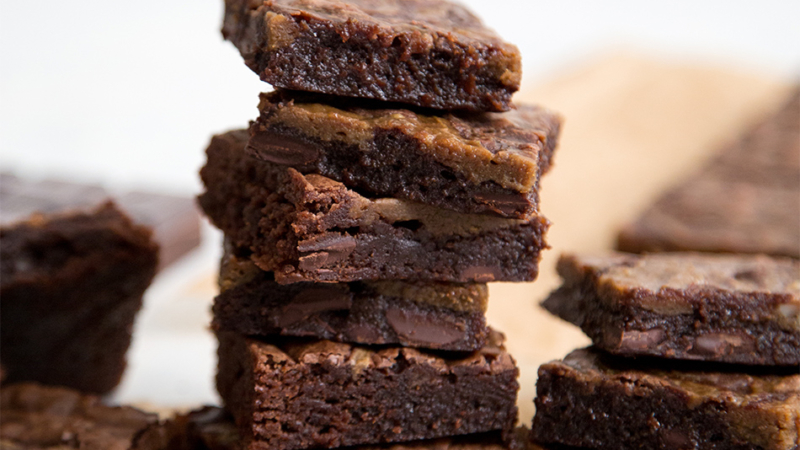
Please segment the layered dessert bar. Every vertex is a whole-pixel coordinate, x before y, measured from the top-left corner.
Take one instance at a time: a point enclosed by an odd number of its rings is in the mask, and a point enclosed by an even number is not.
[[[112,203],[108,201],[94,209],[46,215],[35,214],[26,220],[4,224],[0,229],[0,318],[0,360],[9,382],[28,380],[71,387],[88,392],[105,393],[117,385],[125,367],[125,354],[130,342],[134,317],[142,305],[142,295],[154,276],[158,260],[158,245],[152,240],[150,229],[135,224]]]
[[[98,397],[69,389],[51,386],[43,386],[33,383],[21,383],[8,386],[4,385],[0,391],[0,408],[2,415],[0,426],[0,448],[7,450],[83,449],[90,450],[174,450],[170,443],[171,435],[160,425],[157,414],[150,414],[131,407],[115,407],[104,405]]]
[[[795,368],[778,373],[764,371],[747,373],[741,367],[698,365],[669,361],[659,364],[655,361],[614,357],[595,349],[575,350],[562,361],[551,362],[540,367],[537,385],[536,412],[533,422],[532,437],[543,443],[555,443],[602,450],[713,449],[791,450],[800,446],[800,375]]]
[[[347,282],[361,280],[394,279],[459,282],[532,281],[537,276],[540,251],[546,247],[544,235],[549,223],[542,216],[520,219],[460,213],[406,200],[391,198],[368,198],[338,182],[317,174],[304,175],[293,168],[253,158],[244,151],[249,134],[242,130],[214,137],[207,151],[207,162],[200,174],[207,190],[198,199],[211,221],[227,235],[235,246],[253,250],[251,258],[262,270],[274,272],[275,280],[280,283],[305,281],[324,282]]]
[[[600,256],[563,255],[556,268],[564,281],[564,285],[551,294],[542,304],[548,311],[582,328],[598,347],[610,352],[628,356],[649,355],[670,358],[714,361],[755,365],[800,365],[800,261],[784,258],[773,258],[762,255],[714,255],[691,253],[672,253],[641,255],[611,253]]]
[[[504,111],[510,109],[510,97],[519,87],[521,76],[521,59],[517,47],[504,42],[461,5],[445,0],[352,0],[347,2],[335,0],[271,0],[267,1],[227,0],[222,35],[238,48],[248,66],[272,86],[290,89],[413,104],[424,107],[478,111]]]
[[[634,222],[624,227],[618,237],[617,249],[632,252],[673,251],[688,251],[747,253],[759,253],[800,258],[800,227],[797,222],[800,215],[800,173],[800,87],[782,108],[740,137],[738,141],[725,148],[698,173],[665,193]]]
[[[219,332],[219,362],[217,386],[226,408],[233,414],[248,449],[284,450],[412,441],[498,430],[510,433],[517,419],[516,399],[518,370],[513,360],[502,347],[502,337],[494,332],[484,349],[471,353],[431,353],[404,347],[368,347],[328,341],[280,340],[258,341],[235,333]]]
[[[349,188],[376,196],[400,198],[467,213],[495,214],[504,217],[525,218],[538,212],[538,180],[550,167],[562,121],[557,114],[536,106],[522,106],[505,113],[459,114],[412,111],[377,102],[283,91],[261,94],[260,117],[251,125],[248,152],[266,161],[292,167],[304,174],[316,173],[343,183]]]
[[[283,285],[276,283],[272,272],[264,272],[252,263],[247,252],[234,250],[231,245],[226,245],[220,272],[220,294],[215,298],[213,308],[214,317],[212,326],[216,330],[232,331],[251,336],[283,335],[288,336],[305,336],[344,342],[367,344],[394,344],[424,348],[455,351],[474,351],[484,346],[489,332],[485,317],[488,298],[487,285],[478,283],[409,282],[397,281],[364,281],[345,283],[313,283],[305,282]]]

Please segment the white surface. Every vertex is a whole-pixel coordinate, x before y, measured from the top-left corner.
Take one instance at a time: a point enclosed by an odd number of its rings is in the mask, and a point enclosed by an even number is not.
[[[202,152],[211,133],[246,125],[256,114],[257,92],[268,89],[243,64],[236,50],[219,36],[222,0],[187,0],[122,2],[103,0],[21,2],[2,0],[0,11],[0,168],[34,176],[58,176],[103,183],[122,188],[137,186],[190,194],[200,190],[196,173],[203,160]],[[524,87],[612,48],[636,49],[644,54],[705,61],[797,78],[800,73],[800,1],[655,1],[623,0],[589,1],[565,0],[541,2],[504,0],[472,1],[467,2],[486,22],[523,51]],[[212,277],[219,253],[219,234],[211,232],[205,246],[190,259],[160,275],[147,297],[145,309],[139,319],[128,372],[114,399],[168,406],[186,406],[215,400],[212,380],[215,362],[214,342],[207,331],[209,298],[197,298],[194,285]]]

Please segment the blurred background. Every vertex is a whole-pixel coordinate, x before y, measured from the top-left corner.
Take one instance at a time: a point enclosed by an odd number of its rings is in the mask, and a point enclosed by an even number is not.
[[[567,116],[563,139],[551,177],[543,187],[543,211],[554,223],[550,241],[554,248],[543,262],[543,277],[533,286],[493,285],[489,320],[509,335],[509,346],[523,368],[522,421],[529,422],[536,366],[586,342],[580,333],[545,316],[534,305],[558,282],[551,267],[559,251],[609,249],[615,227],[749,120],[778,102],[787,85],[800,79],[800,2],[792,0],[638,1],[634,0],[578,1],[468,0],[466,4],[523,53],[524,82],[517,100],[542,102]],[[237,51],[220,36],[222,0],[109,2],[105,0],[15,2],[3,0],[0,4],[0,170],[35,179],[49,177],[101,184],[112,189],[143,189],[192,196],[201,191],[197,175],[210,134],[245,126],[256,116],[257,94],[270,88],[245,66]],[[220,235],[206,226],[202,248],[160,274],[148,294],[130,354],[130,367],[113,400],[167,408],[214,402],[214,340],[206,329],[220,242]]]

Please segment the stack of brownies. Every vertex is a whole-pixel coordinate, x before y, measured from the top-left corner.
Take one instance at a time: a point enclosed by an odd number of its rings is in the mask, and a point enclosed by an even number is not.
[[[787,450],[800,448],[800,260],[800,133],[800,92],[798,88],[784,107],[741,137],[684,184],[668,192],[637,221],[620,234],[619,248],[630,251],[681,250],[674,253],[630,254],[616,253],[599,256],[562,255],[557,268],[565,283],[542,304],[554,314],[581,327],[593,341],[594,347],[574,351],[563,360],[542,365],[539,372],[533,434],[536,441],[599,449],[754,449]]]
[[[238,426],[243,447],[279,449],[323,448],[410,441],[491,432],[508,436],[516,423],[517,367],[503,347],[503,336],[485,325],[488,281],[534,281],[548,223],[538,212],[538,180],[548,170],[559,133],[560,117],[536,106],[511,106],[510,98],[520,82],[520,56],[517,48],[502,41],[465,8],[446,1],[267,1],[227,0],[223,34],[238,47],[247,65],[278,90],[261,95],[259,118],[246,129],[213,137],[201,175],[206,190],[198,199],[207,216],[226,236],[213,322],[219,341],[218,391]]]

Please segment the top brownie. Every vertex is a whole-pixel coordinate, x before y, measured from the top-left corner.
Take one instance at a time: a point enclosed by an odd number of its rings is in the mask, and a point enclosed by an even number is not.
[[[511,94],[518,90],[521,77],[521,58],[517,47],[504,42],[463,6],[444,0],[352,0],[347,2],[331,0],[227,0],[222,35],[236,45],[248,66],[273,86],[290,89],[405,103],[439,109],[481,111],[504,111],[509,109]]]

